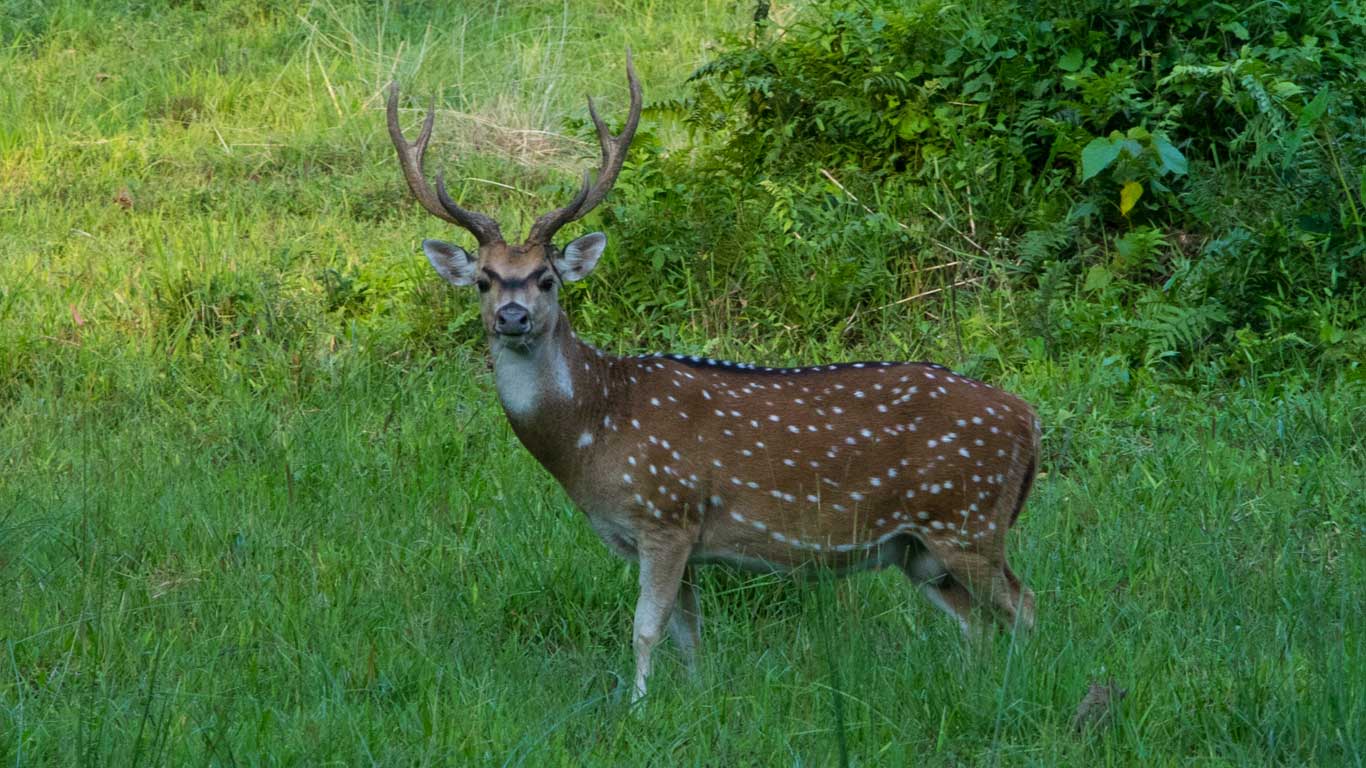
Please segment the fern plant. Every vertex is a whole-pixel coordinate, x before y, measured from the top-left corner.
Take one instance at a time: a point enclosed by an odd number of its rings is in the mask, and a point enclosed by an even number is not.
[[[1167,303],[1156,297],[1140,305],[1140,315],[1134,326],[1146,333],[1146,346],[1144,365],[1151,367],[1157,363],[1197,352],[1229,317],[1217,300],[1211,299],[1201,304],[1190,306]]]

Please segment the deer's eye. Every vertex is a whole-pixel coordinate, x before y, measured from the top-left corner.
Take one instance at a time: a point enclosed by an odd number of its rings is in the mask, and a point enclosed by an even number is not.
[[[476,283],[478,289],[481,293],[485,293],[490,290],[491,284],[489,280],[485,279],[479,279]]]
[[[546,275],[540,280],[539,285],[540,291],[547,292],[551,290],[555,287],[555,282],[554,277],[550,275]]]

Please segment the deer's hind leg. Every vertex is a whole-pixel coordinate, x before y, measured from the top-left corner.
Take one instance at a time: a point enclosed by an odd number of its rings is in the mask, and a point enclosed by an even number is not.
[[[965,548],[945,541],[911,539],[899,564],[908,577],[916,584],[931,602],[957,620],[965,635],[972,635],[979,622],[978,609],[991,613],[1004,628],[1014,631],[1017,626],[1027,630],[1033,627],[1034,594],[1018,580],[1002,557],[995,557],[980,549]]]
[[[1017,629],[1032,630],[1035,619],[1035,596],[1011,570],[1006,560],[1006,535],[1018,516],[1030,491],[1036,468],[1035,460],[1019,461],[1012,455],[1010,471],[1002,477],[1001,491],[974,520],[970,520],[970,511],[977,511],[976,504],[960,512],[962,523],[944,525],[942,520],[954,520],[946,511],[934,530],[928,531],[925,546],[927,554],[947,572],[948,577],[971,596],[964,602],[961,594],[951,593],[961,602],[974,603],[991,614],[1006,629],[1013,632]],[[979,492],[979,499],[988,494]]]
[[[678,648],[689,673],[695,677],[699,673],[698,654],[701,618],[698,591],[693,567],[685,567],[676,600],[673,607],[668,626],[669,633]]]
[[[1002,567],[1004,576],[1011,592],[1011,598],[1015,605],[1015,617],[1012,629],[1017,626],[1026,631],[1032,631],[1035,624],[1035,597],[1033,592],[1030,588],[1023,584],[1010,568],[1008,563],[1003,562]]]
[[[1034,594],[1018,580],[1002,557],[991,556],[981,551],[962,549],[952,545],[941,545],[932,548],[952,579],[970,595],[972,601],[991,613],[1004,628],[1013,632],[1017,628],[1032,629],[1034,618]]]
[[[957,620],[965,637],[973,635],[974,621],[972,615],[974,601],[970,592],[952,576],[946,574],[936,581],[921,584],[920,589],[929,601]]]
[[[931,552],[924,542],[914,537],[907,537],[906,549],[898,564],[906,575],[922,592],[929,601],[956,620],[965,635],[970,635],[972,630],[972,613],[973,599],[971,593],[952,576],[942,561]]]

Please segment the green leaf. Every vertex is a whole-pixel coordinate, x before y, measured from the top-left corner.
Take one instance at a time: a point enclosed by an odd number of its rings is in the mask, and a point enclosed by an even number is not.
[[[1315,96],[1301,111],[1299,117],[1299,126],[1304,129],[1312,128],[1323,116],[1328,105],[1328,88],[1323,88]]]
[[[1242,41],[1246,41],[1250,39],[1250,34],[1245,25],[1237,21],[1231,21],[1221,25],[1221,29],[1232,34]]]
[[[1090,141],[1081,153],[1083,177],[1083,182],[1092,178],[1110,166],[1118,156],[1120,151],[1120,144],[1105,138],[1097,138]]]
[[[1079,70],[1084,62],[1084,57],[1082,51],[1076,48],[1072,48],[1059,60],[1058,67],[1063,70],[1069,72],[1075,72]]]
[[[1084,285],[1084,289],[1090,291],[1101,291],[1113,281],[1113,275],[1110,270],[1101,265],[1094,265],[1088,270]]]
[[[1124,266],[1132,266],[1142,247],[1141,238],[1132,231],[1117,238],[1114,242],[1115,249],[1119,257],[1119,265]]]
[[[1296,218],[1296,225],[1303,231],[1322,235],[1332,233],[1335,224],[1328,214],[1321,212],[1303,215]]]
[[[931,127],[931,123],[927,116],[916,111],[907,109],[898,122],[898,134],[902,139],[911,140]]]
[[[1295,83],[1290,81],[1278,81],[1272,86],[1272,91],[1279,99],[1286,99],[1300,94],[1305,90]]]
[[[1140,183],[1133,181],[1129,181],[1124,184],[1121,190],[1120,199],[1120,210],[1122,214],[1126,216],[1136,203],[1143,193],[1143,188]]]
[[[985,87],[989,88],[995,84],[994,78],[988,73],[984,73],[965,82],[962,89],[962,93],[966,96],[972,95]]]
[[[1186,175],[1188,168],[1187,160],[1184,156],[1168,139],[1165,135],[1160,133],[1154,136],[1153,145],[1156,150],[1164,170],[1179,176]]]

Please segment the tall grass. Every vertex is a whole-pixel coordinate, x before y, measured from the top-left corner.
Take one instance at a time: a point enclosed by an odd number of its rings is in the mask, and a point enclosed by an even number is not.
[[[1035,298],[993,277],[991,291],[939,293],[896,308],[877,334],[816,334],[796,323],[769,325],[743,295],[705,295],[698,284],[646,311],[611,301],[613,286],[646,277],[611,268],[569,298],[595,342],[637,352],[643,338],[755,360],[928,357],[984,372],[1039,404],[1047,429],[1047,470],[1012,542],[1012,564],[1040,595],[1040,631],[972,648],[898,576],[874,574],[822,586],[710,569],[703,576],[704,670],[695,684],[665,655],[649,700],[634,711],[624,701],[635,574],[602,547],[563,494],[516,443],[492,397],[470,297],[444,290],[416,253],[419,238],[446,234],[405,198],[382,124],[381,89],[397,77],[411,121],[431,94],[441,109],[431,168],[444,166],[462,198],[513,227],[556,203],[593,152],[564,121],[581,117],[583,93],[600,94],[607,114],[624,106],[621,52],[630,43],[650,100],[676,97],[713,38],[749,22],[748,11],[722,2],[362,4],[10,2],[0,10],[0,371],[0,577],[0,761],[17,765],[241,763],[800,765],[891,765],[1362,764],[1366,633],[1358,603],[1366,579],[1363,387],[1349,375],[1298,368],[1238,379],[1178,380],[1026,340]],[[1077,735],[1070,721],[1089,680],[1112,679],[1129,691],[1109,726]],[[647,110],[644,140],[682,147],[683,128]]]

